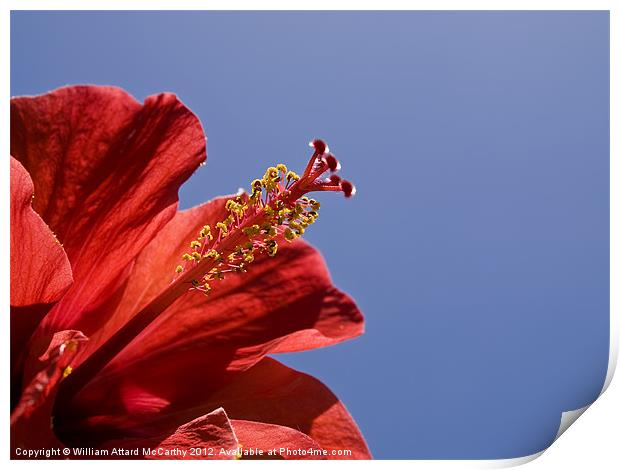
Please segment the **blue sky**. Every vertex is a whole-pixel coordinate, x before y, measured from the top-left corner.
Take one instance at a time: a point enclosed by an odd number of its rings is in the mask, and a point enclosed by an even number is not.
[[[308,156],[308,139],[325,138],[343,163],[342,175],[356,183],[359,193],[352,200],[323,195],[321,219],[306,236],[325,256],[336,284],[355,297],[367,318],[367,334],[356,340],[329,348],[281,357],[287,364],[319,377],[343,400],[359,424],[376,458],[502,458],[526,455],[547,447],[557,431],[561,411],[589,404],[599,393],[607,369],[609,302],[609,15],[604,12],[275,12],[51,12],[13,12],[11,22],[11,95],[40,93],[66,84],[89,83],[120,85],[139,99],[161,91],[174,91],[200,117],[208,135],[209,161],[181,190],[181,207],[189,207],[215,196],[237,190],[277,161],[301,170]]]

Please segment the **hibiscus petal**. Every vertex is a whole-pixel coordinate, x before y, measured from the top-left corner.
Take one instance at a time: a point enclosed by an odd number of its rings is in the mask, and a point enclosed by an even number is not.
[[[137,457],[143,457],[149,459],[168,459],[191,460],[213,459],[228,460],[235,459],[237,455],[239,446],[237,438],[224,409],[220,408],[201,416],[180,426],[171,433],[155,436],[148,436],[148,430],[138,430],[145,436],[140,438],[131,438],[111,440],[104,443],[100,448],[109,450],[113,449],[134,450],[138,451]],[[143,449],[151,449],[147,454]]]
[[[223,407],[232,419],[285,426],[308,436],[321,448],[328,451],[327,459],[370,459],[371,455],[360,431],[345,407],[331,391],[317,379],[289,368],[270,358],[265,358],[245,372],[229,373],[225,384],[218,381],[218,387],[213,391],[209,375],[197,367],[193,374],[203,376],[203,384],[190,390],[192,394],[155,413],[144,413],[140,415],[127,415],[121,408],[112,406],[115,388],[98,388],[99,395],[91,388],[90,402],[84,402],[86,396],[79,397],[71,410],[71,416],[64,417],[63,434],[78,439],[100,439],[106,435],[133,435],[140,433],[156,435],[217,407]],[[175,383],[175,379],[160,375],[158,381]],[[132,377],[124,377],[127,384],[132,382]],[[278,435],[270,436],[270,440],[276,439]],[[245,446],[244,441],[240,437],[240,443]],[[158,369],[159,365],[148,368]]]
[[[33,179],[36,195],[34,207],[62,241],[72,265],[75,283],[43,321],[39,336],[50,336],[53,332],[70,326],[91,333],[96,329],[98,319],[89,314],[115,290],[138,253],[175,214],[179,187],[206,157],[204,133],[197,118],[173,94],[163,94],[147,98],[143,106],[122,90],[112,87],[76,86],[63,88],[41,96],[16,98],[11,101],[11,153],[26,167]]]
[[[288,427],[243,420],[232,420],[233,427],[240,445],[243,459],[325,459],[324,450],[309,436]]]
[[[11,219],[10,242],[11,261],[10,270],[11,306],[26,306],[38,304],[46,304],[57,301],[73,282],[71,267],[64,250],[47,225],[31,207],[34,189],[32,181],[24,167],[12,156],[10,160]],[[11,320],[20,321],[16,318]]]
[[[296,429],[310,437],[330,453],[334,451],[351,451],[351,455],[327,455],[331,459],[370,459],[371,454],[355,422],[344,406],[332,392],[318,380],[306,374],[293,370],[270,358],[266,358],[252,368],[241,374],[229,385],[210,398],[208,406],[218,403],[225,408],[231,419],[239,419],[276,424]]]
[[[182,454],[176,458],[191,460],[208,458],[227,459],[235,459],[238,448],[238,442],[224,409],[220,408],[181,426],[171,435],[158,444],[158,448],[163,450],[163,455],[156,455],[155,457],[171,458],[166,453],[174,455],[175,450],[204,449],[213,448],[213,455],[209,455],[208,449],[205,455],[190,455],[192,453]]]
[[[44,354],[40,356],[39,371],[31,373],[34,378],[24,389],[18,404],[11,414],[11,446],[13,455],[18,447],[30,449],[63,447],[52,430],[52,410],[60,381],[71,370],[67,368],[75,356],[78,347],[88,339],[79,331],[69,330],[56,333]]]

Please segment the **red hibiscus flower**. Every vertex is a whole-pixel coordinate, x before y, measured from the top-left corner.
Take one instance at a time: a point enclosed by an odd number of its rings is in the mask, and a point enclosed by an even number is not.
[[[340,165],[321,140],[313,141],[313,155],[301,176],[280,165],[268,169],[263,177],[251,183],[250,192],[218,198],[188,210],[177,212],[178,188],[206,159],[206,139],[197,118],[171,94],[154,95],[141,104],[119,88],[80,86],[63,88],[41,96],[11,100],[11,444],[14,457],[114,457],[215,458],[261,457],[292,458],[371,458],[364,439],[342,403],[318,380],[284,366],[266,355],[324,347],[362,334],[364,318],[351,298],[334,287],[320,253],[299,238],[318,216],[319,203],[304,194],[315,191],[339,191],[350,197],[355,188],[334,174]],[[37,453],[36,449],[62,449],[61,455]],[[274,448],[287,451],[267,455]]]

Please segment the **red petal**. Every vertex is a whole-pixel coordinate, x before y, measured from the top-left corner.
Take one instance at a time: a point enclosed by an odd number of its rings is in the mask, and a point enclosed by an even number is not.
[[[103,386],[91,391],[90,402],[84,402],[84,397],[78,399],[66,417],[63,433],[76,439],[100,439],[104,436],[141,434],[156,435],[207,411],[221,406],[226,409],[229,416],[234,419],[266,423],[287,427],[307,435],[330,454],[326,458],[335,459],[370,459],[371,455],[356,424],[344,406],[328,388],[315,378],[291,369],[270,358],[265,358],[246,372],[228,374],[226,384],[216,378],[214,384],[209,373],[199,367],[195,367],[193,374],[202,377],[203,383],[192,389],[192,396],[187,396],[184,401],[173,402],[160,412],[129,415],[113,404],[119,399],[116,388]],[[160,382],[167,382],[178,388],[184,388],[176,379],[163,374],[157,376]],[[155,372],[159,370],[160,363],[144,367]],[[332,451],[350,451],[350,455],[331,455]],[[131,383],[133,378],[126,376],[125,383]],[[205,358],[203,366],[209,366],[209,360]]]
[[[370,459],[371,455],[357,426],[345,407],[329,389],[317,379],[289,368],[270,358],[266,358],[251,369],[241,374],[228,386],[223,388],[209,399],[210,407],[214,403],[218,403],[225,408],[232,419],[241,419],[276,424],[293,428],[309,436],[327,451],[350,450],[351,456],[327,456],[331,459]]]
[[[193,455],[189,453],[176,458],[191,460],[208,458],[229,459],[235,459],[238,448],[238,442],[224,409],[220,408],[181,426],[171,435],[156,446],[164,451],[199,449],[206,449],[207,455]],[[209,455],[209,448],[214,449],[214,455]],[[171,457],[162,456],[166,459]]]
[[[242,459],[325,459],[325,451],[309,436],[288,427],[243,420],[232,420],[233,427],[241,448]]]
[[[81,329],[90,335],[96,328],[97,319],[89,314],[112,293],[127,273],[127,269],[140,251],[173,216],[176,210],[178,188],[206,157],[204,133],[197,118],[173,94],[163,94],[147,98],[143,106],[119,88],[88,86],[65,87],[41,96],[12,99],[11,106],[11,150],[13,155],[22,162],[32,176],[37,196],[33,206],[62,241],[72,265],[75,283],[62,300],[44,319],[40,337],[69,326]]]
[[[12,306],[24,306],[36,304],[45,304],[57,301],[73,282],[71,268],[64,250],[46,224],[32,208],[31,204],[33,197],[33,184],[28,173],[18,161],[11,157],[10,161],[11,219],[10,242],[11,257],[10,284]]]
[[[170,434],[151,437],[119,439],[106,442],[101,448],[106,449],[121,448],[127,450],[137,449],[138,453],[137,457],[141,457],[149,459],[172,459],[187,460],[220,459],[232,460],[236,458],[238,451],[238,440],[224,409],[219,408],[180,426]],[[143,449],[151,449],[150,453],[145,453]]]
[[[18,447],[23,449],[54,448],[63,447],[52,431],[52,410],[59,383],[75,355],[79,345],[88,339],[79,331],[70,330],[56,333],[45,353],[41,356],[38,372],[31,374],[35,377],[24,390],[18,404],[11,414],[11,446],[13,454]]]

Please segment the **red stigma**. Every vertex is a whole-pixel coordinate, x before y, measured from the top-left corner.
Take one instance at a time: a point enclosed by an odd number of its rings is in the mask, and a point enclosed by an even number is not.
[[[340,185],[344,194],[345,197],[350,197],[354,194],[355,190],[355,188],[351,182],[344,180],[343,180]]]
[[[342,192],[347,198],[355,195],[355,187],[351,182],[342,180],[341,178],[333,173],[341,169],[340,161],[330,153],[327,145],[323,140],[315,139],[309,145],[315,149],[304,171],[299,180],[287,188],[291,193],[293,199],[297,199],[310,192],[319,191],[331,191]],[[326,172],[332,172],[328,175],[325,175]],[[319,153],[325,150],[324,154]]]
[[[324,154],[327,148],[327,147],[326,143],[322,140],[320,139],[316,139],[311,142],[311,145],[315,150],[318,155],[320,155]]]
[[[334,184],[338,184],[341,182],[341,178],[339,176],[335,175],[331,175],[329,178],[330,183]]]
[[[339,163],[338,161],[333,155],[329,154],[326,158],[327,163],[330,170],[331,171],[337,171],[339,168]]]

